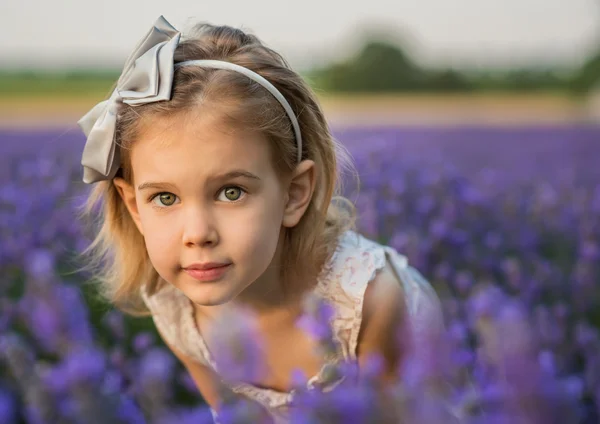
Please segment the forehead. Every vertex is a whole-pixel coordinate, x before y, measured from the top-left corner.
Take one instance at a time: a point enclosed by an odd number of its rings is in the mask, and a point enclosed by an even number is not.
[[[230,125],[225,125],[220,117],[213,114],[202,115],[192,114],[169,117],[155,117],[141,128],[131,150],[131,162],[136,180],[142,179],[149,173],[154,178],[176,178],[178,174],[191,173],[198,177],[222,172],[232,168],[245,169],[257,174],[272,170],[272,159],[269,141],[261,133]]]

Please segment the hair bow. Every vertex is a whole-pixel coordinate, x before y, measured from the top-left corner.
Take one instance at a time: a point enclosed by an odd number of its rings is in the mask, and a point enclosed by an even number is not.
[[[137,105],[161,101],[170,99],[174,72],[174,53],[182,35],[161,15],[146,35],[137,45],[132,53],[127,59],[114,91],[108,99],[98,104],[79,120],[78,124],[87,138],[81,161],[84,168],[83,181],[88,184],[112,179],[120,166],[120,160],[114,139],[117,120],[117,109],[120,102],[132,105]]]

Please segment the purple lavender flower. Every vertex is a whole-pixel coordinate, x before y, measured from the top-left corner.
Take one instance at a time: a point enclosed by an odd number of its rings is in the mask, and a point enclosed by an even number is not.
[[[36,371],[36,359],[29,346],[18,335],[12,334],[0,337],[0,360],[6,363],[23,396],[26,407],[24,413],[28,422],[44,424],[58,421],[58,411],[53,402],[52,396],[43,383]]]
[[[378,409],[378,405],[374,397],[375,393],[363,385],[348,385],[343,384],[327,394],[315,391],[298,392],[291,407],[290,422],[295,423],[325,422],[330,423],[353,423],[374,422],[383,422],[378,419],[382,411]]]
[[[160,347],[155,347],[148,350],[139,360],[133,372],[135,376],[134,388],[135,392],[135,397],[145,414],[150,417],[153,421],[159,419],[168,410],[168,406],[172,400],[174,395],[173,384],[174,379],[175,361],[173,355],[164,348]]]
[[[457,291],[460,295],[465,296],[468,294],[471,288],[474,284],[473,278],[471,274],[467,271],[463,271],[458,273],[457,273],[454,280],[454,284]]]
[[[4,390],[0,385],[0,422],[6,423],[10,423],[17,422],[17,408],[16,397],[12,394]]]
[[[208,407],[186,408],[180,407],[182,408],[174,408],[167,413],[157,421],[157,424],[169,424],[173,423],[184,424],[213,424],[214,422],[213,417]]]
[[[106,358],[103,352],[97,349],[89,347],[85,348],[81,347],[70,351],[65,358],[62,364],[62,377],[67,381],[70,386],[76,386],[81,384],[94,385],[100,385],[106,372]]]
[[[135,335],[133,342],[134,350],[139,354],[143,353],[153,345],[155,341],[153,335],[147,332],[142,332]]]
[[[123,315],[119,312],[115,310],[112,310],[105,315],[103,322],[106,327],[110,332],[117,340],[121,340],[125,338],[125,329]]]
[[[453,365],[443,374],[439,364],[421,361],[422,371],[407,375],[415,380],[441,374],[457,387],[450,401],[468,417],[468,424],[503,422],[597,422],[600,415],[598,319],[600,268],[598,264],[600,193],[600,172],[594,161],[598,156],[598,128],[586,127],[544,128],[455,128],[353,129],[338,133],[356,160],[363,184],[360,188],[349,181],[347,193],[358,193],[359,229],[372,238],[391,244],[432,280],[441,297],[448,322],[447,346]],[[83,410],[120,410],[120,416],[107,422],[145,422],[139,406],[131,399],[118,404],[109,399],[117,393],[140,395],[142,409],[154,423],[163,417],[183,422],[183,414],[169,415],[166,411],[180,400],[166,395],[181,381],[170,377],[167,390],[144,393],[135,383],[143,352],[150,352],[153,342],[143,334],[130,345],[122,318],[115,312],[113,322],[92,331],[87,309],[79,292],[80,286],[65,284],[56,272],[72,263],[71,251],[79,251],[90,242],[74,216],[74,203],[65,199],[80,199],[85,187],[70,182],[79,179],[81,136],[68,132],[0,132],[2,156],[8,165],[0,169],[0,269],[5,277],[0,288],[0,333],[18,330],[28,349],[10,348],[10,355],[0,352],[1,362],[11,372],[0,376],[19,396],[16,415],[54,422],[75,422]],[[313,395],[296,417],[316,423],[334,419],[360,420],[362,410],[375,407],[369,392],[342,386],[338,398]],[[71,352],[89,347],[107,351],[104,371],[92,371],[88,381],[98,381],[96,388],[75,391],[64,377]],[[434,421],[444,414],[437,397],[416,397],[423,383],[408,384],[416,389],[406,402],[413,402],[413,422]],[[327,313],[302,319],[300,325],[328,343]],[[517,297],[527,314],[504,309],[510,294]],[[320,416],[318,410],[337,411],[343,406],[351,411],[355,405],[358,411],[351,418],[337,412]],[[145,365],[148,375],[168,375],[158,360],[155,370]],[[242,348],[237,353],[252,362],[256,352]],[[242,403],[236,416],[247,421]],[[305,379],[295,379],[300,391]],[[365,397],[349,405],[362,392]],[[102,411],[90,415],[101,419]],[[253,374],[246,369],[238,375]],[[334,343],[324,350],[334,351]]]
[[[211,346],[218,370],[226,380],[235,381],[256,381],[265,375],[266,366],[264,362],[263,343],[258,329],[255,315],[249,310],[238,309],[234,310],[229,310],[222,314],[207,337]]]
[[[229,403],[222,406],[217,415],[218,422],[221,424],[232,424],[273,423],[272,418],[266,410],[259,404],[243,397],[238,397],[235,402]]]
[[[60,348],[60,344],[63,339],[61,318],[56,309],[56,305],[52,305],[50,299],[46,299],[39,297],[28,296],[23,298],[20,305],[21,315],[44,350],[51,352],[57,352]]]
[[[25,267],[29,278],[40,283],[49,281],[54,277],[56,260],[54,256],[50,251],[42,249],[37,249],[30,253],[25,260]]]
[[[146,422],[145,418],[138,406],[128,397],[122,397],[117,412],[117,416],[120,421],[121,422],[129,424],[145,424]]]
[[[332,337],[330,322],[333,317],[334,311],[330,305],[314,297],[310,297],[305,303],[306,307],[306,312],[297,320],[297,326],[315,339],[320,340]]]
[[[304,298],[303,307],[303,313],[296,323],[296,326],[300,328],[308,334],[318,342],[318,350],[325,358],[329,358],[337,354],[338,348],[338,343],[332,329],[331,322],[334,316],[334,309],[327,301],[314,294],[310,294]]]
[[[143,380],[147,379],[148,383],[161,381],[162,382],[168,382],[172,379],[175,365],[175,358],[166,349],[159,347],[155,347],[147,351],[142,357],[141,357],[138,370],[140,379]]]

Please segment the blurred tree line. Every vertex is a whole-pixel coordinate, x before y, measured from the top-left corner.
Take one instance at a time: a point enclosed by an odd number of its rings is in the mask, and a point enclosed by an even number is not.
[[[424,92],[440,93],[456,93],[490,91],[520,92],[551,91],[583,95],[600,85],[600,39],[597,53],[590,57],[581,68],[568,71],[546,68],[533,67],[520,69],[483,71],[477,70],[431,69],[418,65],[403,48],[396,43],[370,38],[354,57],[305,73],[312,84],[322,90],[332,93],[416,93]],[[35,70],[4,71],[0,70],[0,97],[45,96],[88,96],[108,95],[119,74],[119,70],[68,70],[57,72],[47,72]]]
[[[353,57],[313,71],[310,76],[315,85],[327,91],[350,93],[412,92],[439,92],[520,91],[524,92],[543,91],[560,91],[580,95],[584,95],[600,83],[600,47],[596,54],[589,58],[581,68],[568,72],[547,68],[528,68],[507,70],[475,71],[448,69],[429,69],[418,65],[402,47],[387,41],[372,40],[365,43],[361,50]]]

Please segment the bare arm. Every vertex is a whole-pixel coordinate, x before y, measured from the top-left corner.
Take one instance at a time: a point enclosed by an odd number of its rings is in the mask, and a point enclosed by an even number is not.
[[[163,335],[159,332],[165,344],[181,362],[187,370],[192,378],[201,395],[206,402],[213,410],[217,411],[222,400],[219,395],[220,391],[223,386],[215,372],[213,370],[183,353],[168,343]]]
[[[181,362],[188,371],[200,393],[203,398],[213,411],[218,413],[223,401],[222,394],[230,390],[221,382],[217,374],[209,367],[191,358],[169,344],[157,328],[165,344]],[[273,422],[268,412],[260,405],[261,414],[257,422],[270,424]],[[260,404],[253,402],[258,406]]]
[[[371,354],[380,354],[384,360],[384,372],[382,376],[382,381],[396,382],[398,369],[401,365],[405,348],[402,342],[403,330],[406,323],[406,312],[404,294],[400,281],[389,263],[384,267],[366,289],[363,305],[363,320],[359,334],[357,352],[359,367],[362,369]]]

